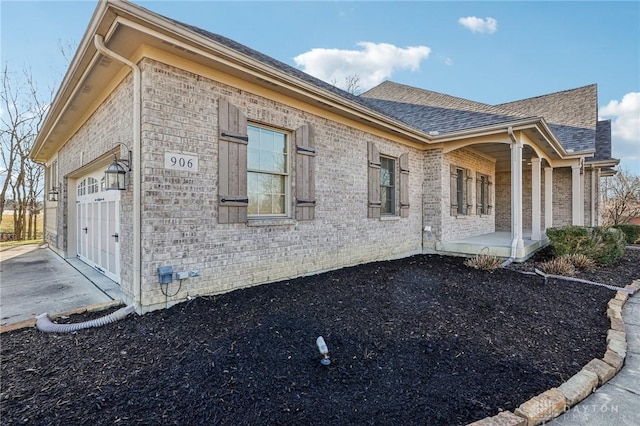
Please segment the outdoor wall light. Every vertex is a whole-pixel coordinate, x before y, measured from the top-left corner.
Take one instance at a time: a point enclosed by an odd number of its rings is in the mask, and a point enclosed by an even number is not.
[[[48,192],[48,201],[55,202],[59,201],[58,200],[59,191],[58,187],[52,187]]]
[[[126,190],[126,184],[125,179],[127,172],[131,171],[132,158],[132,153],[127,146],[128,155],[128,159],[118,159],[116,154],[114,154],[114,160],[105,171],[105,178],[106,190]]]

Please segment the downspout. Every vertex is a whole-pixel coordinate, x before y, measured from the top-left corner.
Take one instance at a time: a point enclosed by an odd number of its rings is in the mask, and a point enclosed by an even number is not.
[[[108,49],[105,47],[103,36],[96,34],[94,36],[94,44],[99,53],[105,56],[118,61],[126,65],[132,69],[133,79],[133,150],[132,168],[133,180],[133,279],[134,304],[136,311],[141,312],[142,289],[141,286],[141,160],[141,73],[140,69],[136,64]]]

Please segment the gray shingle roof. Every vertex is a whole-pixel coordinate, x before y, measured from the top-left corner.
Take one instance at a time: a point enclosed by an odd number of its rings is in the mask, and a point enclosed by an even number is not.
[[[464,130],[506,123],[518,119],[518,117],[511,116],[486,112],[481,112],[466,110],[460,110],[431,106],[427,106],[381,99],[365,98],[368,105],[375,109],[383,111],[388,115],[426,133],[432,132],[447,133]]]
[[[533,117],[543,117],[564,148],[576,152],[594,149],[596,145],[597,89],[595,84],[580,88],[494,106],[386,81],[359,96],[349,93],[282,62],[221,35],[165,17],[165,19],[282,72],[350,101],[404,123],[426,133],[433,132],[446,133],[508,123],[522,118]]]
[[[594,156],[590,161],[597,161],[610,160],[612,159],[611,146],[611,120],[602,120],[597,122],[596,131],[596,152]]]
[[[520,118],[528,118],[535,117],[544,118],[549,127],[565,149],[577,153],[595,149],[595,124],[597,97],[596,85],[589,86],[494,106],[389,82],[385,82],[360,96],[379,99],[373,104],[383,109],[389,114],[423,130],[445,132],[459,131],[508,122]],[[383,104],[380,100],[389,101]],[[414,105],[413,108],[406,105]]]
[[[597,115],[597,85],[593,84],[587,86],[516,101],[497,105],[499,107],[506,108],[532,116],[544,117],[547,123],[559,124],[579,128],[596,129]]]

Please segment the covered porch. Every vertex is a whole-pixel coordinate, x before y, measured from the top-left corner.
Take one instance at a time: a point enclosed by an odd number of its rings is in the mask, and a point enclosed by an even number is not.
[[[438,243],[436,248],[438,253],[442,254],[458,256],[473,256],[481,253],[495,255],[504,258],[510,258],[512,251],[513,237],[511,231],[499,231],[452,241],[442,242]],[[518,255],[513,261],[520,262],[526,261],[530,257],[538,250],[549,244],[549,240],[544,236],[538,240],[533,240],[531,230],[524,230],[522,237],[523,248],[517,251]]]

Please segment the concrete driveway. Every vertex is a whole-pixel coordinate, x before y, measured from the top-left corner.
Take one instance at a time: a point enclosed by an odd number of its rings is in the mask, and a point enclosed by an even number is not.
[[[119,300],[122,296],[118,285],[78,259],[64,259],[44,245],[31,244],[4,248],[0,248],[0,326],[5,327],[28,320],[34,320],[37,315],[47,312],[50,316]]]

